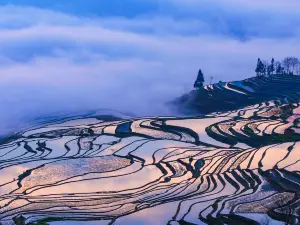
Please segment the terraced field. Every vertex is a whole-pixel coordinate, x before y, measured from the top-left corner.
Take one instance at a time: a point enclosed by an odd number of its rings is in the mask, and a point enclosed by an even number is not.
[[[205,114],[213,112],[234,110],[251,105],[277,100],[274,104],[285,104],[289,102],[298,102],[300,98],[300,76],[288,75],[275,75],[268,77],[255,77],[240,81],[230,82],[220,82],[215,84],[204,86],[205,87],[193,91],[175,100],[173,104],[185,112],[201,113]]]
[[[300,105],[292,100],[298,93],[293,90],[293,95],[288,95],[286,99],[263,102],[232,111],[206,114],[205,116],[188,118],[162,117],[127,119],[105,118],[87,118],[54,123],[30,130],[16,136],[0,146],[0,221],[3,225],[14,224],[51,224],[55,225],[66,224],[167,224],[171,225],[206,224],[298,224],[300,215]],[[244,92],[247,87],[241,88],[239,92]]]

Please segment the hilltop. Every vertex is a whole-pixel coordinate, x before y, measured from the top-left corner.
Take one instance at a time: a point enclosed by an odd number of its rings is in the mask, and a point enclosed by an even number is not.
[[[254,77],[239,81],[227,82],[221,82],[210,85],[207,85],[194,90],[178,98],[171,103],[181,111],[187,113],[197,113],[204,114],[214,112],[219,112],[238,109],[247,106],[265,102],[267,105],[271,100],[277,105],[299,102],[300,96],[300,76],[292,75],[277,75],[266,77],[262,76]]]
[[[0,145],[0,199],[0,224],[30,225],[86,224],[87,220],[94,224],[110,225],[137,224],[149,220],[148,225],[216,224],[258,225],[263,224],[297,224],[300,219],[299,191],[300,187],[300,104],[284,104],[277,106],[271,101],[267,104],[259,104],[224,113],[213,113],[199,117],[189,117],[181,118],[171,117],[123,118],[90,115],[90,117],[55,122],[23,132],[12,141]],[[242,92],[249,86],[244,86],[238,93],[243,96]],[[230,84],[225,85],[224,94]],[[216,88],[212,84],[211,93]],[[232,87],[229,92],[237,92]],[[156,221],[150,220],[154,214]],[[202,92],[209,91],[206,86]]]

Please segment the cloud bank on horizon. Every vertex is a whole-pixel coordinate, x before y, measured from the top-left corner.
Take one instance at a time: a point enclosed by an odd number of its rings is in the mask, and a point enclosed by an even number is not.
[[[2,0],[0,4],[0,109],[0,130],[16,128],[21,121],[40,116],[45,116],[64,111],[69,112],[106,108],[133,113],[139,116],[156,115],[166,115],[170,113],[164,108],[164,103],[190,90],[199,67],[207,77],[213,76],[215,81],[241,79],[252,76],[257,57],[268,59],[273,57],[280,59],[286,56],[300,56],[299,46],[300,40],[300,2],[296,0],[267,0],[263,1],[237,0],[113,0],[106,1],[92,0],[62,0],[58,1],[48,0],[16,0],[12,1]]]

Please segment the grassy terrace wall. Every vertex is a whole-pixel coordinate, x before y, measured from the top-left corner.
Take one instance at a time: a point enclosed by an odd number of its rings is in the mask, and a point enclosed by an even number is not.
[[[193,91],[175,100],[173,103],[181,109],[179,110],[187,110],[200,113],[209,113],[219,111],[225,111],[237,109],[245,106],[274,100],[276,105],[282,104],[298,102],[300,97],[300,76],[286,75],[276,75],[269,77],[255,77],[238,82],[245,88],[232,84],[234,83],[218,83],[211,86],[207,86]]]

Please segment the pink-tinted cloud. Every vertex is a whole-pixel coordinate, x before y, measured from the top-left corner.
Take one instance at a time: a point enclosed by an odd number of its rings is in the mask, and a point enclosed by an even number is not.
[[[246,41],[242,41],[213,31],[206,22],[197,22],[193,19],[185,20],[186,28],[182,21],[169,17],[141,18],[132,19],[120,18],[95,18],[79,17],[37,8],[19,7],[9,6],[0,8],[2,19],[16,25],[12,27],[0,26],[0,93],[0,130],[4,132],[15,129],[24,121],[39,116],[52,115],[58,112],[75,112],[93,109],[106,108],[132,113],[138,116],[159,115],[166,115],[171,113],[163,104],[177,97],[191,89],[198,69],[201,67],[206,77],[214,76],[214,81],[225,80],[237,80],[252,76],[257,57],[268,59],[274,58],[279,59],[289,55],[300,56],[296,47],[300,39],[297,35],[280,39],[261,37],[253,37]],[[194,31],[200,28],[199,32],[184,33],[182,29]],[[149,28],[153,28],[150,33]]]

